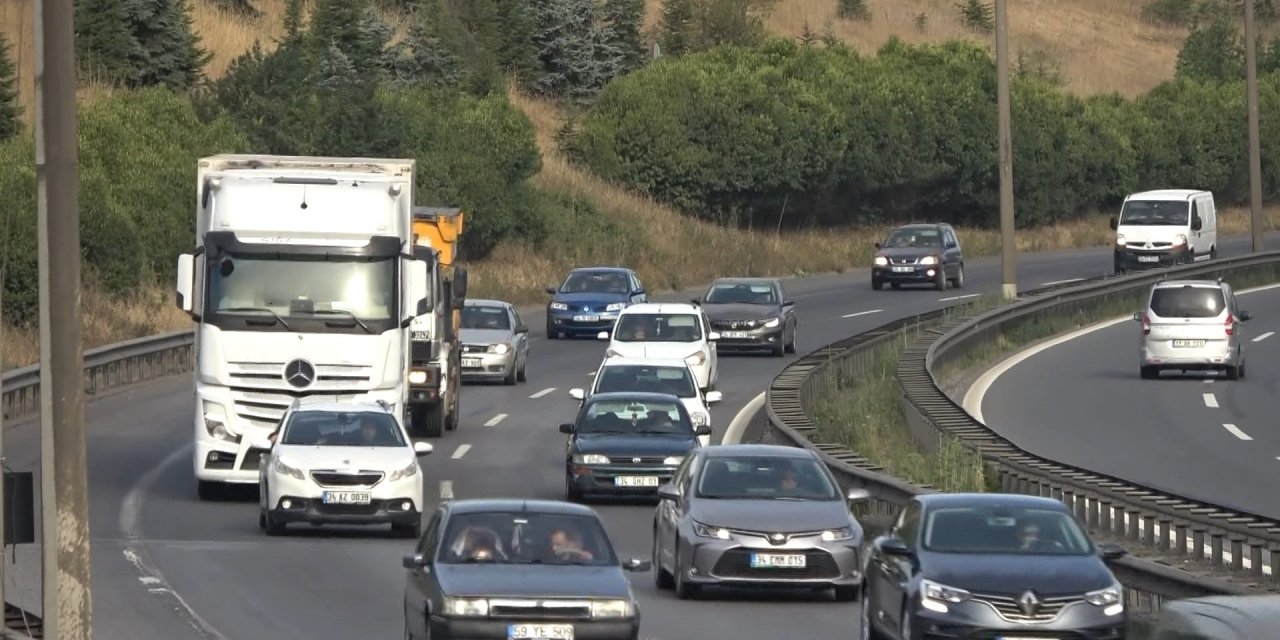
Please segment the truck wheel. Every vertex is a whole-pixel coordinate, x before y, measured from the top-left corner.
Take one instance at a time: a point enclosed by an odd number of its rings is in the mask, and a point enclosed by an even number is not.
[[[441,436],[444,422],[444,408],[442,402],[428,406],[417,406],[410,410],[410,419],[411,431],[414,436],[420,437],[437,438]]]

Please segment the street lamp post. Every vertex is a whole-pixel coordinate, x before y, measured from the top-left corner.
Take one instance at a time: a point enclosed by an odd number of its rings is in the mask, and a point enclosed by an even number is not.
[[[1255,8],[1253,0],[1244,0],[1245,20],[1246,78],[1248,133],[1248,149],[1252,251],[1256,253],[1264,250],[1264,227],[1262,209],[1262,181],[1261,174],[1259,108],[1257,80]]]
[[[1002,256],[1002,292],[1005,300],[1017,298],[1015,224],[1014,219],[1013,163],[1008,55],[1008,41],[1007,0],[995,0],[996,55],[997,73],[999,194]]]

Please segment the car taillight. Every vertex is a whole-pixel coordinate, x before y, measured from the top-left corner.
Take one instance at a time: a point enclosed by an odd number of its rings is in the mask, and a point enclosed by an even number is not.
[[[1144,335],[1149,335],[1151,328],[1151,324],[1149,314],[1144,314],[1142,320],[1141,325]]]
[[[1234,317],[1232,314],[1228,313],[1227,317],[1226,317],[1224,329],[1227,336],[1233,335],[1234,325]]]

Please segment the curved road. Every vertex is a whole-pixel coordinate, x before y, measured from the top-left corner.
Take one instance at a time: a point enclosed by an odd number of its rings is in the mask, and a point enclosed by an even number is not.
[[[210,636],[227,640],[389,638],[400,637],[404,572],[399,561],[411,543],[364,531],[306,530],[286,538],[267,538],[257,529],[255,497],[220,503],[197,502],[190,466],[191,381],[185,376],[96,400],[88,406],[95,637],[111,640]],[[434,441],[435,451],[424,463],[427,496],[562,498],[564,437],[556,429],[575,409],[566,390],[586,385],[603,352],[602,343],[592,340],[550,342],[535,334],[528,383],[513,387],[468,385],[463,396],[464,417],[460,429]],[[775,640],[803,630],[805,637],[846,637],[857,621],[857,604],[838,604],[825,597],[738,593],[710,595],[708,601],[685,602],[654,588],[650,574],[634,574],[633,583],[643,611],[642,638],[666,640],[727,637]],[[906,289],[873,293],[866,270],[787,281],[788,292],[798,301],[800,354],[891,320],[956,303],[961,298],[999,290],[1000,267],[997,259],[970,260],[965,290]],[[720,386],[726,397],[713,411],[716,442],[739,411],[792,357],[723,356]],[[1110,248],[1020,256],[1020,289],[1099,275],[1110,270]],[[653,505],[597,505],[621,555],[648,557]],[[15,584],[8,579],[10,601],[38,612],[38,573],[33,572],[29,545],[23,547]],[[8,467],[21,470],[37,468],[36,434],[31,424],[8,429]],[[1247,252],[1243,238],[1224,242],[1223,256]],[[532,327],[541,326],[540,313],[525,318]],[[690,295],[683,293],[657,297],[681,301]],[[1257,358],[1249,375],[1264,374]]]
[[[1280,504],[1272,490],[1280,465],[1280,433],[1275,432],[1277,395],[1280,386],[1280,288],[1269,287],[1237,293],[1241,307],[1254,315],[1244,326],[1247,377],[1233,382],[1213,373],[1164,372],[1158,380],[1141,380],[1138,370],[1140,328],[1131,320],[1121,320],[1034,353],[998,375],[981,401],[982,418],[988,426],[1030,452],[1195,499],[1280,518]]]

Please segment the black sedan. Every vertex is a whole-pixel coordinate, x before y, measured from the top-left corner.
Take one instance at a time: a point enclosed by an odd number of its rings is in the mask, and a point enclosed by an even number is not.
[[[787,298],[780,281],[772,278],[722,278],[713,282],[703,296],[692,301],[701,307],[708,319],[712,330],[718,332],[721,338],[716,342],[717,350],[754,350],[769,349],[775,357],[795,352],[796,335],[798,322],[795,310],[795,303]]]
[[[871,273],[872,289],[879,290],[887,283],[896,289],[905,284],[933,284],[938,290],[945,290],[951,283],[957,288],[964,287],[964,254],[954,230],[948,223],[906,225],[893,229],[883,242],[877,242]]]
[[[508,499],[446,501],[437,509],[412,555],[404,557],[403,566],[408,570],[404,601],[405,637],[410,640],[484,639],[505,640],[638,640],[641,616],[624,571],[649,571],[649,560],[637,559],[620,562],[596,512],[588,507],[555,501]]]
[[[1119,547],[1095,547],[1063,502],[1054,499],[1010,494],[930,494],[911,499],[889,532],[874,541],[867,562],[862,613],[863,638],[918,640],[925,638],[1058,637],[1086,640],[1119,640],[1125,637],[1127,618],[1122,587],[1103,561],[1125,554]]]
[[[709,425],[694,426],[691,417],[678,397],[669,394],[638,392],[610,392],[593,394],[584,401],[574,423],[560,425],[560,432],[570,435],[566,455],[566,495],[569,500],[578,500],[588,494],[639,495],[656,495],[658,486],[668,482],[687,454],[700,446],[697,436],[710,435]]]

